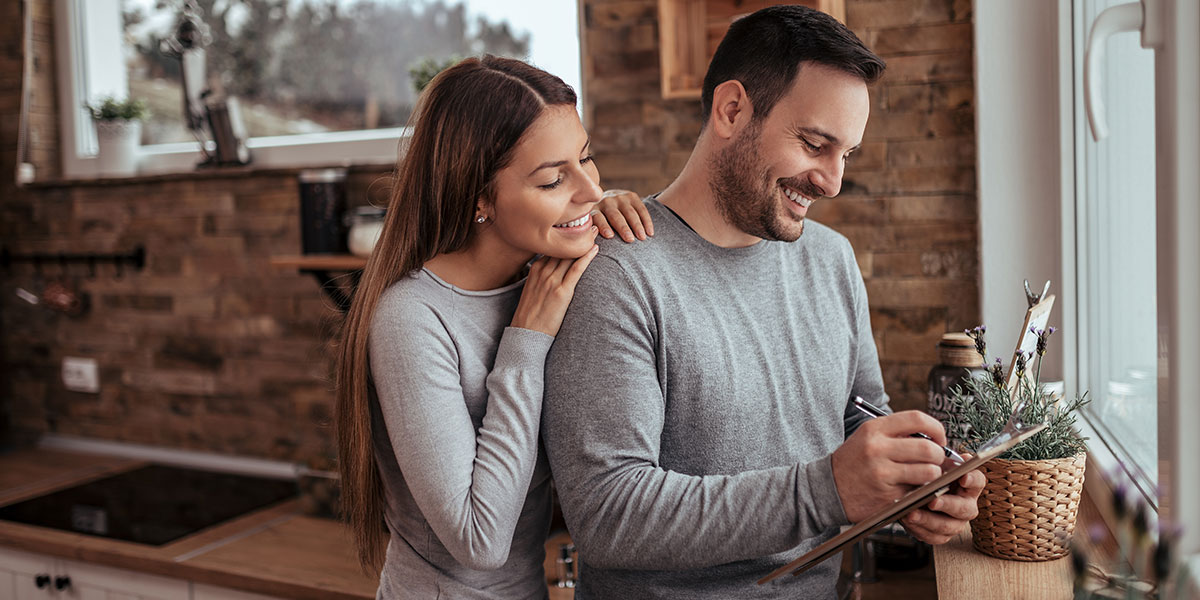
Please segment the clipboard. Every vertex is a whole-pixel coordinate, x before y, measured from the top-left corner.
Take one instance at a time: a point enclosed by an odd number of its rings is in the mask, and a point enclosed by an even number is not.
[[[961,477],[1042,430],[1046,425],[1040,424],[1029,429],[945,472],[938,478],[914,490],[827,541],[761,579],[757,583],[762,585],[790,573],[795,576],[822,562],[851,544],[879,529],[901,518],[909,512],[924,506],[945,492]]]

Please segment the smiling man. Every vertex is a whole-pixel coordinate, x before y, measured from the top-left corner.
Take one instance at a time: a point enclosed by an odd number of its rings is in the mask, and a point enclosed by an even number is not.
[[[915,410],[867,421],[846,402],[853,394],[888,409],[871,329],[865,287],[848,241],[832,229],[805,219],[809,206],[839,194],[846,159],[861,143],[869,111],[868,85],[879,77],[885,65],[846,28],[822,12],[778,5],[736,21],[718,48],[705,79],[702,99],[707,118],[688,164],[669,187],[646,202],[656,228],[652,240],[634,244],[606,243],[582,279],[548,359],[542,433],[564,512],[582,561],[578,598],[833,598],[838,565],[836,558],[797,577],[757,587],[756,580],[941,472],[943,431],[939,422]],[[931,543],[944,543],[972,518],[984,477],[976,471],[961,479],[959,488],[904,519],[911,533]],[[921,431],[934,441],[909,437]]]

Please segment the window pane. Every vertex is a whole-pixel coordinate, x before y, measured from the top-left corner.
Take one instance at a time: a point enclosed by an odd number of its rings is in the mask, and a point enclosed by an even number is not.
[[[442,65],[459,57],[488,53],[525,59],[551,70],[578,89],[578,40],[574,2],[557,2],[548,10],[515,10],[510,2],[476,0],[456,3],[409,0],[197,0],[201,16],[212,38],[206,50],[209,86],[237,97],[247,132],[254,137],[404,126],[416,97],[411,70],[424,63]],[[130,95],[147,100],[154,116],[144,129],[143,144],[193,140],[184,123],[179,59],[160,52],[160,40],[175,33],[182,0],[122,0]]]
[[[1080,351],[1087,360],[1086,387],[1094,398],[1088,414],[1107,443],[1142,482],[1157,483],[1157,402],[1155,202],[1154,78],[1153,51],[1141,48],[1137,33],[1115,34],[1109,41],[1102,70],[1103,96],[1110,132],[1108,139],[1096,144],[1088,135],[1084,144],[1084,172],[1079,179],[1084,189],[1087,216],[1081,231],[1080,271],[1088,282],[1079,292],[1085,295],[1086,316],[1080,326],[1087,326],[1090,343]],[[1085,1],[1082,13],[1085,32],[1101,10],[1126,0]],[[1082,69],[1083,55],[1077,55],[1076,66]]]

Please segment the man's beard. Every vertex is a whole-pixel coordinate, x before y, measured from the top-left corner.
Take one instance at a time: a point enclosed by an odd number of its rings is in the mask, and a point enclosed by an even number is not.
[[[803,218],[797,217],[784,207],[779,205],[780,201],[790,202],[779,188],[781,182],[770,179],[767,167],[759,152],[761,122],[753,121],[732,144],[716,154],[710,161],[709,185],[715,197],[718,210],[727,221],[745,233],[762,239],[793,242],[803,233]],[[808,180],[786,180],[789,186],[814,199],[822,196]]]

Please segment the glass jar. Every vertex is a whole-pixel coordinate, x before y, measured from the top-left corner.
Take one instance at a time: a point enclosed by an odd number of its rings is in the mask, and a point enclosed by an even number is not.
[[[930,372],[928,380],[928,413],[942,422],[945,427],[949,447],[953,448],[967,437],[966,424],[955,430],[951,422],[954,412],[953,395],[952,390],[958,386],[965,392],[968,378],[987,378],[987,372],[983,364],[983,357],[976,351],[973,338],[963,333],[945,333],[938,344],[939,362]]]
[[[373,206],[361,206],[354,208],[346,218],[349,226],[348,239],[348,248],[353,255],[365,257],[370,255],[381,234],[386,214],[386,209]]]

